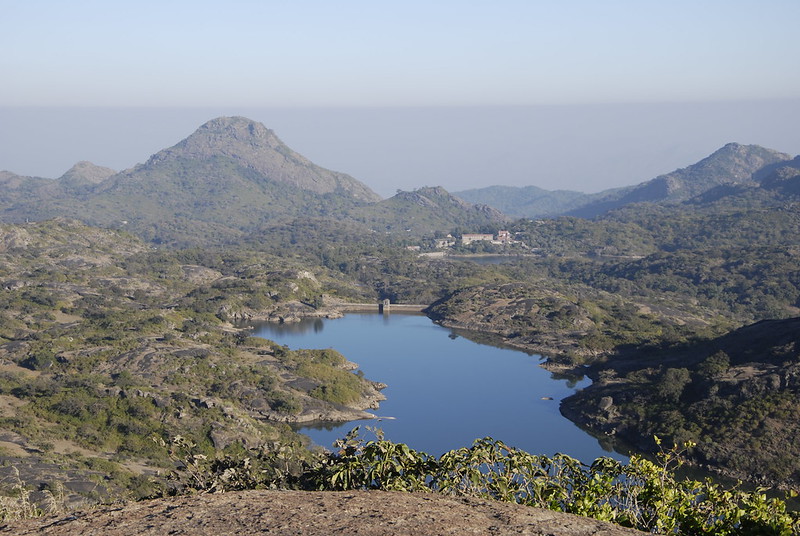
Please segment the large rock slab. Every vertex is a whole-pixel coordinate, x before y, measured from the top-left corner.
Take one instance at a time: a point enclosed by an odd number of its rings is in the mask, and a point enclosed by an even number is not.
[[[472,498],[459,498],[431,493],[369,492],[312,492],[259,490],[223,494],[187,496],[147,501],[33,520],[12,522],[0,526],[0,534],[41,535],[127,536],[132,535],[216,535],[267,534],[325,536],[340,534],[370,536],[413,534],[418,535],[502,535],[506,534],[564,536],[623,536],[643,533],[587,518],[513,504]]]

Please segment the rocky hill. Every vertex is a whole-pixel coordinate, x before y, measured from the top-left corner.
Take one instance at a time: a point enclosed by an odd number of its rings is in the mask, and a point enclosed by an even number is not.
[[[349,196],[359,201],[372,202],[381,200],[379,196],[362,183],[347,175],[321,168],[288,147],[270,130],[261,124],[243,117],[221,117],[209,121],[201,126],[191,135],[174,146],[156,153],[147,162],[122,176],[115,178],[107,188],[112,189],[128,181],[141,182],[140,175],[163,172],[173,167],[175,162],[228,162],[242,170],[251,170],[256,173],[247,178],[258,184],[276,182],[317,194],[328,194],[335,193]]]
[[[434,230],[452,230],[459,227],[471,232],[487,227],[495,228],[508,221],[507,217],[497,210],[486,205],[474,205],[466,202],[451,194],[441,187],[423,187],[410,192],[400,191],[394,196],[377,204],[355,208],[350,212],[353,218],[378,231],[399,232],[415,235],[430,233]]]
[[[633,186],[608,190],[594,194],[564,191],[548,191],[533,187],[502,187],[498,186],[456,193],[470,202],[487,204],[507,214],[519,217],[548,217],[564,215],[592,218],[612,210],[638,203],[675,204],[692,200],[703,202],[739,192],[743,189],[765,187],[769,183],[768,179],[778,168],[792,166],[792,156],[755,145],[745,145],[729,143],[697,163]],[[710,193],[712,197],[701,197]]]
[[[0,201],[0,209],[11,206],[20,201],[24,202],[33,197],[38,198],[47,198],[47,195],[42,196],[42,190],[52,185],[53,181],[45,178],[23,176],[7,171],[0,171],[0,187],[4,193]]]
[[[620,190],[617,194],[603,200],[590,203],[570,212],[570,214],[582,217],[593,217],[613,209],[632,204],[644,202],[665,204],[672,204],[686,201],[719,187],[758,185],[761,179],[777,166],[792,159],[789,155],[755,145],[742,145],[735,143],[729,143],[709,156],[695,164],[655,178],[636,186]]]
[[[23,177],[5,171],[0,179],[9,194],[0,202],[0,219],[9,223],[63,216],[80,220],[93,225],[130,230],[148,240],[162,243],[189,244],[230,239],[252,230],[265,221],[302,215],[307,213],[324,214],[378,201],[380,197],[363,184],[349,176],[321,168],[290,149],[271,131],[259,123],[240,117],[224,117],[209,121],[191,135],[174,146],[156,153],[145,163],[119,173],[84,162],[78,163],[57,180]]]
[[[110,168],[99,166],[87,161],[81,161],[76,164],[61,176],[57,181],[63,188],[71,190],[89,190],[94,186],[103,182],[118,172]]]
[[[379,200],[379,196],[363,184],[344,174],[330,171],[315,165],[283,144],[274,133],[258,123],[240,117],[215,119],[203,125],[193,134],[173,147],[156,153],[146,163],[112,176],[97,186],[90,196],[70,215],[96,225],[125,227],[150,240],[161,242],[193,243],[238,236],[268,220],[297,217],[310,212],[324,214]],[[62,204],[59,210],[70,210]]]

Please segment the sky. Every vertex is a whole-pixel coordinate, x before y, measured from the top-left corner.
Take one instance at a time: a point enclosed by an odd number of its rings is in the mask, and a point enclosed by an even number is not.
[[[178,142],[207,120],[220,115],[244,115],[264,123],[293,148],[319,164],[351,174],[385,196],[399,189],[440,184],[453,191],[493,184],[529,185],[590,191],[636,183],[694,162],[730,141],[759,144],[793,154],[800,152],[796,123],[800,113],[800,73],[795,23],[800,19],[799,0],[674,0],[670,2],[643,0],[476,0],[378,1],[266,0],[190,1],[0,0],[0,168],[26,175],[56,177],[80,159],[123,170],[147,159],[153,152]]]

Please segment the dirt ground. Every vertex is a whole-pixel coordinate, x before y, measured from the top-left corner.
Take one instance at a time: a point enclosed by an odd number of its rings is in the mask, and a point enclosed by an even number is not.
[[[24,521],[0,522],[0,534],[29,535],[75,535],[98,536],[163,535],[227,535],[270,534],[316,536],[342,535],[382,536],[387,535],[504,535],[511,534],[551,536],[616,536],[645,534],[586,518],[512,504],[479,499],[450,497],[436,494],[384,492],[308,492],[259,490],[211,495],[198,495],[139,502]]]

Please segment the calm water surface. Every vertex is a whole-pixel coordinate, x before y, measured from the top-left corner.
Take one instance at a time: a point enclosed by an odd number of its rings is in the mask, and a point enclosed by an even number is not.
[[[387,398],[374,413],[380,417],[376,420],[361,421],[332,426],[301,429],[317,444],[328,447],[358,424],[381,427],[389,439],[435,455],[457,448],[471,445],[474,439],[489,436],[533,453],[550,455],[561,452],[585,461],[590,461],[600,456],[611,456],[624,461],[628,458],[602,447],[597,440],[560,415],[558,402],[589,382],[554,379],[552,374],[537,365],[541,358],[518,351],[476,343],[434,323],[423,315],[347,314],[342,320],[306,320],[298,324],[258,324],[254,334],[293,348],[334,348],[359,365],[367,378],[389,384],[383,392]]]

